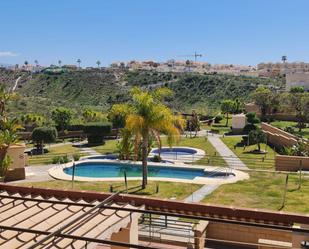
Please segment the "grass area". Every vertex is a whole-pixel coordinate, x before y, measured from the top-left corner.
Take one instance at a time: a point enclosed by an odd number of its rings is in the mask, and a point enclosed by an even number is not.
[[[116,153],[117,151],[117,140],[109,140],[105,141],[105,144],[97,146],[94,146],[90,148],[98,152],[99,153],[105,154],[110,153]]]
[[[252,145],[244,147],[240,145],[242,138],[241,136],[232,136],[234,137],[225,136],[222,140],[249,168],[274,169],[274,162],[275,154],[276,154],[273,149],[269,146],[265,144],[261,144],[261,149],[266,150],[268,154],[259,154],[249,153],[253,150],[257,148],[257,145]]]
[[[226,166],[226,162],[223,160],[221,156],[217,155],[217,152],[210,142],[209,142],[204,138],[200,137],[192,138],[186,138],[182,137],[181,140],[174,146],[180,146],[193,147],[204,150],[205,151],[207,155],[203,158],[201,160],[197,160],[195,164],[206,165]],[[100,153],[112,153],[117,151],[117,150],[116,146],[117,142],[116,140],[108,140],[104,145],[93,147],[91,148],[93,149]],[[166,139],[163,136],[162,141],[162,146],[168,146]]]
[[[67,144],[65,145],[64,145],[53,147],[48,148],[49,152],[42,155],[38,155],[30,156],[28,158],[28,164],[30,165],[47,164],[51,164],[52,162],[53,157],[58,156],[63,156],[67,155],[69,156],[73,154],[79,154],[82,156],[85,154],[81,154],[79,149],[72,146],[73,145]]]
[[[146,190],[140,190],[141,181],[128,181],[128,188],[134,188],[130,190],[129,189],[129,193],[137,195],[156,197],[166,199],[175,198],[181,200],[188,196],[199,188],[201,187],[201,185],[195,184],[176,183],[170,182],[159,182],[149,181]],[[123,190],[125,189],[124,182],[74,182],[74,190],[80,190],[102,192],[109,192],[110,188],[110,185],[113,185],[114,191]],[[72,189],[72,185],[70,181],[51,180],[53,181],[37,182],[17,184],[20,186],[39,187],[65,190],[66,189]],[[160,192],[156,193],[157,184],[159,187],[159,191]]]
[[[252,172],[250,175],[250,179],[232,184],[222,185],[215,191],[204,199],[203,202],[206,203],[218,204],[241,207],[266,209],[275,210],[279,210],[282,205],[285,185],[286,175],[284,174],[258,172]],[[309,213],[309,205],[307,200],[309,195],[309,181],[308,177],[302,179],[302,184],[300,189],[298,189],[299,183],[299,176],[294,174],[295,175],[289,175],[289,179],[286,197],[286,202],[285,206],[282,210],[284,211]]]
[[[285,130],[286,127],[292,127],[294,129],[295,133],[293,133],[294,135],[301,136],[305,138],[309,139],[309,127],[305,128],[304,127],[300,133],[299,130],[297,126],[297,122],[289,121],[275,121],[270,123],[272,125],[283,130]]]

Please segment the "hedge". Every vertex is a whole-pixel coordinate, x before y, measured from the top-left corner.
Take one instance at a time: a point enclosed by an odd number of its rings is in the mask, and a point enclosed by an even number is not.
[[[91,144],[99,144],[103,143],[104,139],[104,137],[110,134],[111,134],[112,127],[112,123],[106,122],[107,123],[96,122],[94,123],[88,123],[84,125],[84,133],[88,134],[87,135],[88,143]]]

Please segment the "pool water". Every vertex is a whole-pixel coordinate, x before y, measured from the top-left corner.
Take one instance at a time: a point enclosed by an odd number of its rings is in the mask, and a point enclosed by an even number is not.
[[[197,151],[193,149],[185,148],[162,148],[161,151],[161,156],[191,156],[197,153]],[[154,154],[159,154],[159,150],[157,149],[155,149],[151,152]]]
[[[126,164],[118,163],[103,163],[87,162],[76,165],[75,172],[75,176],[88,177],[100,178],[123,177],[125,171],[126,173],[127,177],[142,177],[142,167],[139,165]],[[148,176],[151,177],[174,178],[181,179],[193,179],[196,177],[223,177],[227,175],[222,172],[216,172],[218,173],[210,172],[204,172],[204,169],[181,168],[165,166],[153,166],[149,165],[148,168]],[[64,172],[67,174],[72,175],[73,167],[64,168]]]

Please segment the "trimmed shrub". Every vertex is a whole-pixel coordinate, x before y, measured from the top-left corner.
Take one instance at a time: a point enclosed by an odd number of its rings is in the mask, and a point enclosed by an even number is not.
[[[51,143],[56,141],[57,135],[57,130],[53,127],[38,127],[33,130],[31,137],[33,142],[36,143],[37,151],[42,151],[43,154],[43,149],[44,143]]]
[[[220,115],[219,115],[215,117],[214,122],[216,123],[220,123],[222,121],[223,117]]]
[[[244,133],[247,134],[248,134],[252,131],[257,129],[257,126],[253,124],[249,124],[245,125],[245,126],[243,130]]]
[[[104,141],[104,137],[110,134],[111,134],[112,126],[112,124],[108,122],[104,123],[89,123],[84,125],[84,131],[87,135],[88,143],[91,144],[102,144]]]

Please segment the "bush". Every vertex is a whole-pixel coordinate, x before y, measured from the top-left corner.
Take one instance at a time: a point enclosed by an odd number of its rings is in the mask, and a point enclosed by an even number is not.
[[[51,143],[56,141],[57,135],[57,130],[53,127],[38,127],[33,130],[31,137],[33,142],[36,143],[37,151],[37,152],[42,151],[43,153],[43,149],[44,143]]]
[[[154,162],[161,162],[162,159],[161,158],[159,155],[154,155],[153,159],[151,160]]]
[[[54,156],[52,159],[52,164],[58,164],[60,161],[60,156]]]
[[[112,129],[112,124],[108,122],[104,123],[91,123],[85,124],[84,128],[84,132],[87,134],[88,143],[91,144],[101,144],[104,142],[104,138],[105,136],[110,134]]]
[[[79,161],[80,157],[80,155],[78,154],[73,154],[73,157],[74,161]]]
[[[257,129],[257,126],[253,124],[249,124],[245,125],[245,126],[243,130],[244,133],[247,134],[248,134],[252,131]]]
[[[52,159],[52,164],[64,164],[69,162],[69,159],[67,155],[63,155],[65,156],[54,156]]]
[[[287,127],[283,130],[289,133],[294,134],[295,132],[294,128],[290,126]]]
[[[214,122],[216,123],[220,123],[223,119],[224,118],[220,115],[219,115],[215,117]]]

